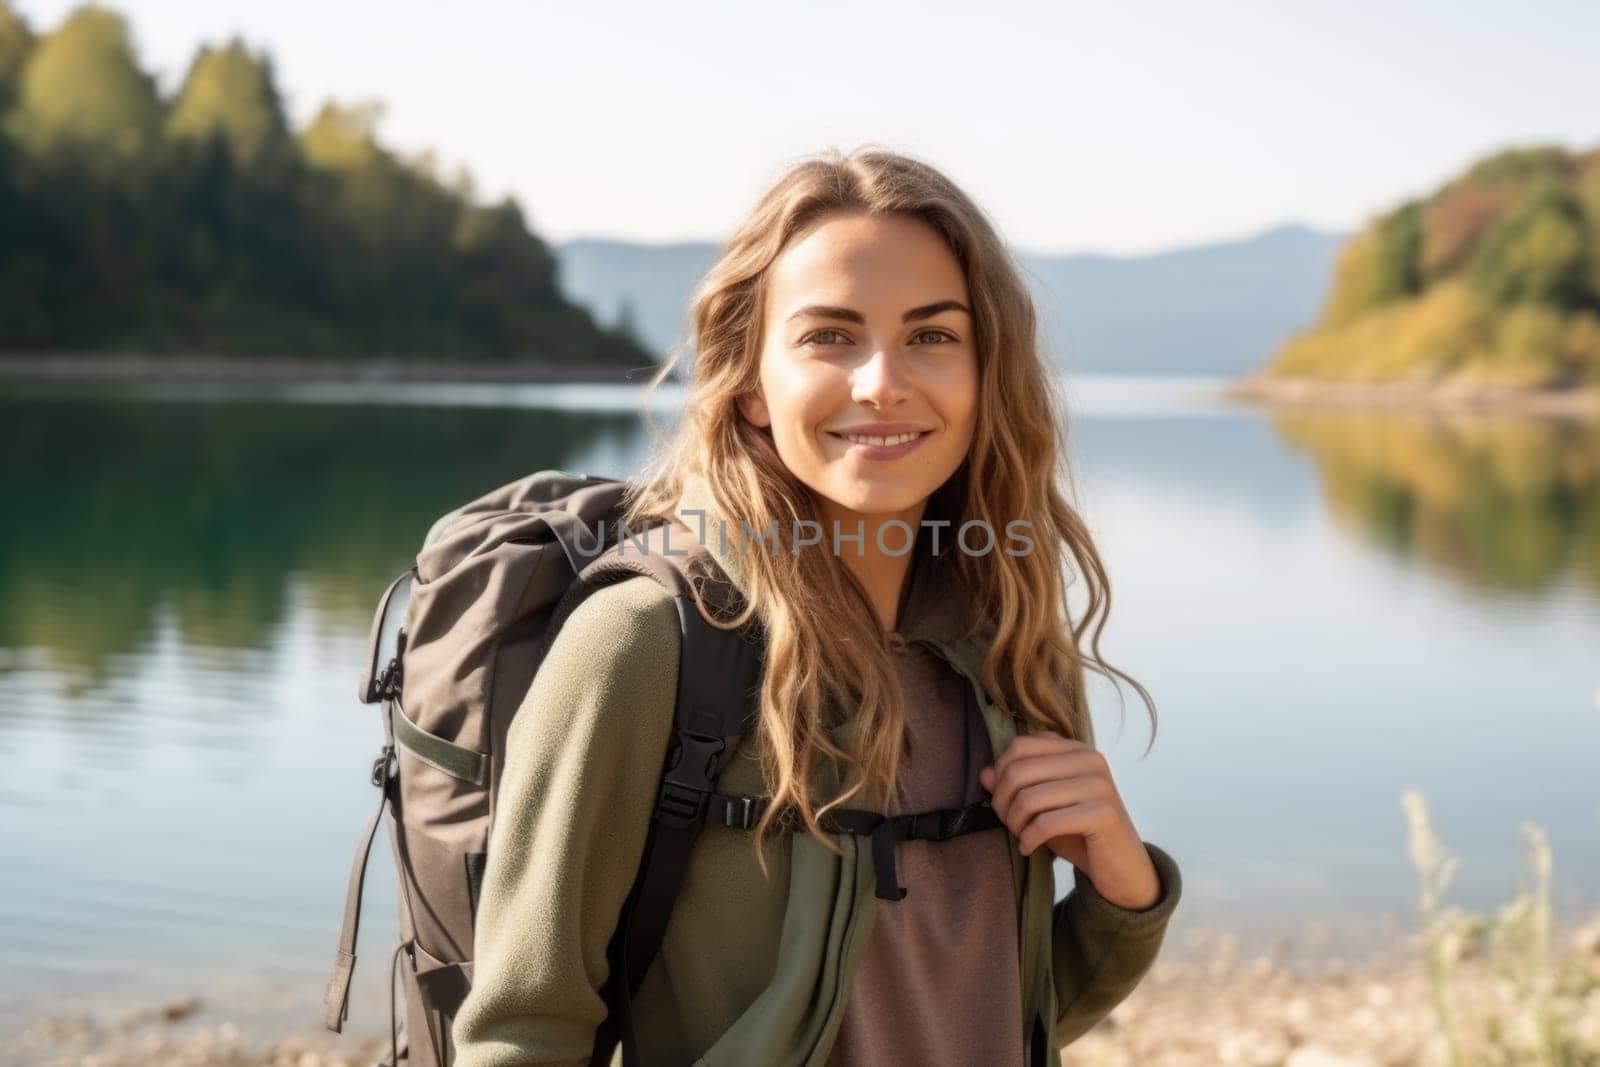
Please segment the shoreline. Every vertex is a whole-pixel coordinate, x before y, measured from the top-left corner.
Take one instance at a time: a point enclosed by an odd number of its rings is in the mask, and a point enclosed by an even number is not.
[[[1292,966],[1276,952],[1250,953],[1225,931],[1199,936],[1177,960],[1159,959],[1131,995],[1063,1052],[1063,1067],[1129,1067],[1158,1062],[1170,1067],[1235,1064],[1257,1067],[1382,1067],[1449,1063],[1448,1037],[1440,1030],[1421,934],[1412,934],[1362,963],[1344,963],[1308,969]],[[136,1067],[210,1064],[243,1067],[366,1067],[388,1052],[387,1020],[369,1012],[338,1036],[320,1026],[321,1004],[302,989],[303,1001],[292,1022],[243,1021],[225,1005],[200,994],[154,997],[118,1008],[68,1008],[34,1016],[22,1032],[4,1035],[19,1064]],[[1550,964],[1568,977],[1546,988],[1548,1020],[1584,1055],[1600,1057],[1600,912],[1581,928],[1555,940]],[[1480,949],[1466,949],[1448,983],[1448,998],[1463,1019],[1493,1016],[1506,1025],[1504,1038],[1487,1039],[1475,1022],[1460,1026],[1456,1038],[1519,1057],[1508,1043],[1523,1044],[1536,1007],[1511,988],[1500,961]]]
[[[1600,417],[1600,387],[1542,388],[1522,388],[1455,381],[1372,383],[1267,378],[1259,375],[1233,381],[1218,391],[1222,399],[1274,407],[1371,408],[1412,409],[1585,417]]]
[[[522,360],[504,363],[391,358],[357,359],[326,359],[235,357],[209,355],[167,356],[140,354],[0,354],[0,381],[93,384],[252,383],[266,384],[428,382],[603,384],[641,384],[648,381],[659,365],[627,367],[561,364]]]
[[[169,356],[129,353],[0,353],[0,382],[73,385],[260,384],[264,385],[421,383],[518,384],[646,384],[660,364],[623,367],[562,364],[523,360],[504,363],[395,358],[331,359],[236,357],[211,355]],[[1522,388],[1453,381],[1374,383],[1269,378],[1259,374],[1223,382],[1212,390],[1218,400],[1270,408],[1342,408],[1437,411],[1600,418],[1600,386],[1561,388]]]

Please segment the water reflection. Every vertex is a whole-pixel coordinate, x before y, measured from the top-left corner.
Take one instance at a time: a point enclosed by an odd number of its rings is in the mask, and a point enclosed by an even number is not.
[[[622,467],[637,451],[638,419],[635,415],[440,408],[417,417],[412,409],[369,405],[134,403],[108,399],[0,404],[10,457],[5,482],[7,522],[0,524],[0,648],[44,650],[94,683],[107,681],[111,657],[137,650],[152,630],[158,609],[169,609],[184,644],[242,649],[263,647],[283,621],[288,578],[300,575],[320,610],[341,623],[366,626],[374,592],[407,565],[434,517],[472,497],[541,467],[574,463],[603,474]]]
[[[541,467],[620,475],[636,470],[647,446],[635,395],[475,388],[456,393],[326,390],[298,396],[15,394],[0,399],[0,714],[0,850],[28,862],[0,866],[0,967],[0,1034],[36,1004],[82,1003],[90,990],[191,993],[201,984],[232,1012],[260,1007],[315,1021],[356,835],[371,813],[370,765],[381,732],[352,686],[376,598],[441,512]],[[1118,595],[1107,651],[1158,694],[1162,738],[1145,761],[1141,728],[1119,739],[1113,694],[1095,706],[1125,797],[1186,868],[1187,899],[1175,930],[1201,919],[1269,933],[1325,916],[1350,946],[1349,922],[1405,926],[1412,889],[1398,795],[1421,786],[1466,856],[1458,887],[1480,902],[1503,898],[1522,818],[1550,827],[1563,885],[1598,885],[1590,765],[1600,758],[1592,701],[1599,620],[1596,427],[1546,422],[1340,414],[1277,417],[1206,403],[1196,382],[1072,381],[1074,459]],[[393,938],[392,870],[379,845],[351,1019],[375,1030],[386,1012],[381,957]],[[1328,528],[1338,523],[1395,552],[1397,567]],[[1517,588],[1516,597],[1460,597],[1480,582]],[[1411,582],[1418,559],[1449,580]]]
[[[1443,416],[1393,412],[1297,412],[1274,415],[1273,426],[1283,441],[1316,460],[1328,511],[1343,529],[1402,558],[1415,559],[1450,577],[1480,587],[1533,592],[1573,579],[1600,587],[1600,421],[1475,415]]]

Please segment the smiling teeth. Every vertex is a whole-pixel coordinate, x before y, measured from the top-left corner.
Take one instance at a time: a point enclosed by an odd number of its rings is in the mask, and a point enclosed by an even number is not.
[[[912,432],[888,437],[867,436],[848,434],[839,434],[843,438],[852,442],[875,446],[896,445],[907,442],[921,436],[923,432]]]

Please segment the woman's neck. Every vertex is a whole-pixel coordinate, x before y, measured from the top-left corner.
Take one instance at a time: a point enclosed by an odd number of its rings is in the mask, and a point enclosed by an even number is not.
[[[861,514],[824,500],[822,506],[822,549],[835,551],[834,522],[838,525],[837,557],[865,589],[874,614],[885,632],[897,631],[922,516],[928,503],[924,500],[903,511],[874,514]],[[901,525],[884,527],[891,522],[905,523]],[[859,542],[854,538],[858,531],[861,535]]]

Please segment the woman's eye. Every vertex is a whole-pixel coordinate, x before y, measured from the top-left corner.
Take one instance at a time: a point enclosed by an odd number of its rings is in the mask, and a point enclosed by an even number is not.
[[[828,335],[836,335],[843,338],[843,333],[835,329],[820,329],[813,332],[802,339],[802,344],[811,343],[837,343],[839,342],[818,341],[818,338]]]
[[[843,332],[832,328],[822,328],[814,331],[802,338],[801,344],[825,344],[848,343]],[[917,332],[912,338],[912,343],[920,343],[923,338],[931,338],[933,343],[955,341],[954,336],[941,329],[930,328]],[[836,337],[841,340],[829,340],[830,337]]]

